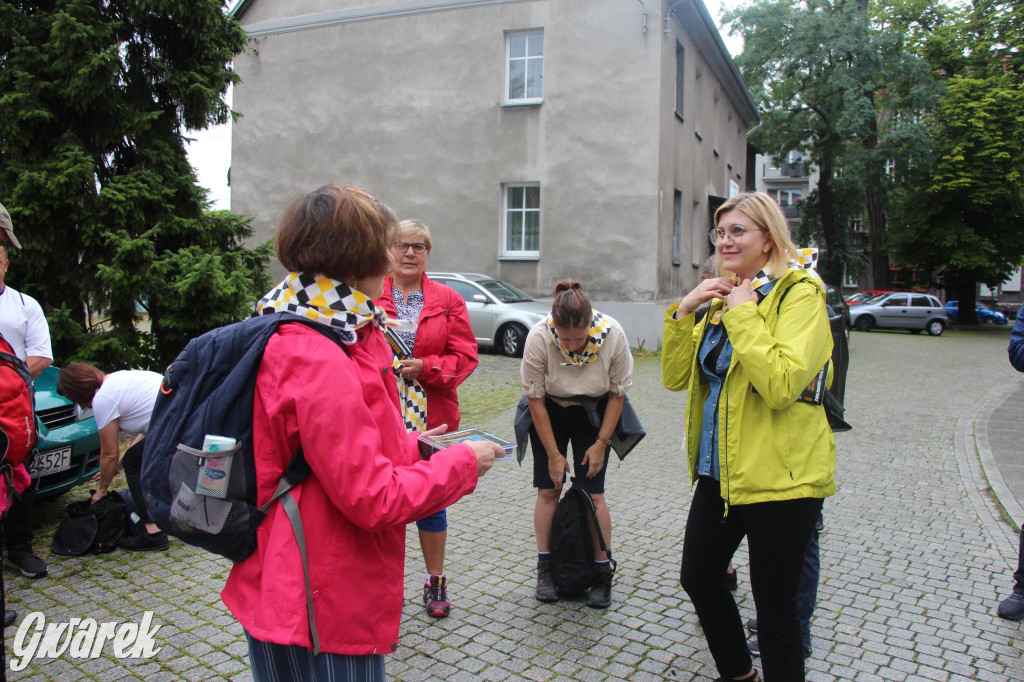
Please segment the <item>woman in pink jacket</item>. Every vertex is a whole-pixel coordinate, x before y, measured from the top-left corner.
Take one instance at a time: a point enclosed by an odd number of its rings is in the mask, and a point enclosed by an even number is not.
[[[391,275],[385,279],[383,296],[373,301],[393,319],[411,320],[416,328],[397,332],[411,352],[411,357],[402,360],[400,383],[414,381],[421,385],[426,398],[426,429],[446,424],[449,430],[458,430],[460,418],[457,388],[478,365],[477,343],[472,330],[465,301],[456,291],[427,277],[425,271],[432,244],[429,228],[417,220],[403,220],[399,224],[393,251],[395,265]],[[447,617],[451,607],[447,592],[448,581],[444,571],[445,548],[448,528],[446,509],[416,521],[428,576],[423,586],[423,599],[428,615],[437,618]]]
[[[384,653],[396,651],[403,598],[405,524],[442,509],[474,490],[479,476],[489,469],[500,449],[486,442],[449,448],[421,462],[414,433],[407,433],[400,416],[391,349],[381,333],[384,312],[372,305],[393,262],[390,253],[396,222],[392,211],[372,195],[354,188],[327,185],[293,201],[286,210],[275,236],[275,253],[290,275],[258,303],[259,312],[287,310],[321,322],[335,332],[346,349],[302,325],[284,324],[268,343],[257,378],[254,406],[254,442],[260,501],[269,499],[292,454],[301,446],[313,473],[293,491],[305,526],[310,579],[321,653],[315,654],[309,625],[302,561],[286,512],[275,503],[258,529],[258,551],[233,567],[221,597],[246,631],[254,680],[289,679],[385,680]]]

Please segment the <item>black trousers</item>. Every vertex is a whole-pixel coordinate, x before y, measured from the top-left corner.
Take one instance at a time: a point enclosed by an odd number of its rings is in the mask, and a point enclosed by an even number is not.
[[[1019,545],[1019,556],[1017,569],[1014,574],[1015,584],[1014,590],[1024,593],[1024,526],[1022,526],[1021,531]]]
[[[153,522],[148,515],[140,480],[144,447],[144,438],[128,448],[122,458],[121,462],[129,490],[135,505],[136,512],[139,516],[142,524]]]
[[[765,682],[791,682],[804,680],[803,647],[797,605],[797,597],[807,545],[822,507],[822,498],[808,498],[743,505],[730,505],[727,517],[717,481],[709,477],[700,477],[695,491],[686,525],[681,568],[681,584],[693,603],[720,675],[726,679],[745,675],[753,667],[743,624],[734,598],[725,586],[723,578],[728,564],[743,538],[748,538],[750,579],[757,615],[761,659]]]
[[[5,520],[6,546],[9,555],[11,550],[30,549],[34,539],[33,522],[36,493],[39,479],[33,479],[29,487],[19,495],[15,495]]]

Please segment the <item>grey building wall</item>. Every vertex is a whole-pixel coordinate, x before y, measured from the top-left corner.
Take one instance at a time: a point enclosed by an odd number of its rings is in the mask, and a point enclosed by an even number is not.
[[[232,131],[232,208],[253,218],[258,238],[268,237],[289,198],[328,182],[361,185],[379,192],[402,217],[417,217],[431,226],[435,244],[429,269],[480,272],[511,281],[532,294],[548,297],[557,279],[578,278],[595,300],[647,303],[672,299],[697,282],[695,267],[710,251],[706,235],[715,198],[729,196],[729,178],[744,186],[745,133],[753,117],[745,91],[722,58],[724,47],[699,1],[672,21],[666,38],[662,4],[648,2],[647,34],[643,30],[642,4],[633,0],[420,0],[395,3],[367,0],[250,0],[241,19],[250,35],[249,49],[235,61],[243,82],[234,89],[234,108],[243,115]],[[503,183],[538,182],[541,188],[540,257],[534,261],[500,258]],[[505,32],[533,28],[544,30],[544,103],[528,106],[505,106]],[[684,116],[675,115],[675,42],[687,49]],[[683,257],[673,265],[674,191],[683,192]],[[660,335],[660,317],[638,333],[651,349]]]

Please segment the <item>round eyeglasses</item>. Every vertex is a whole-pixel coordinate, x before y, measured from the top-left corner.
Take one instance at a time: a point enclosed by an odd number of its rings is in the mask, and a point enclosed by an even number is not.
[[[718,240],[725,238],[727,235],[733,242],[738,242],[743,239],[744,235],[751,232],[762,232],[767,231],[762,228],[751,228],[735,225],[724,228],[712,228],[708,234],[710,242],[713,246],[717,245]]]
[[[397,242],[392,245],[391,249],[397,253],[405,253],[410,247],[415,254],[424,254],[427,250],[427,244],[420,242],[415,243]]]

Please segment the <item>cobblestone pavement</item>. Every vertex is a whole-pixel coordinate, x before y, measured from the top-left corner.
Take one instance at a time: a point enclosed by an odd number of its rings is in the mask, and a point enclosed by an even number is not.
[[[1024,625],[995,618],[994,607],[1010,590],[1017,535],[986,486],[974,442],[974,423],[994,401],[1024,383],[1006,362],[1006,330],[972,332],[950,331],[938,338],[895,332],[853,333],[847,405],[854,431],[837,436],[839,493],[825,503],[821,582],[812,630],[814,653],[807,663],[809,680],[1024,680]],[[703,680],[717,677],[695,616],[678,583],[681,537],[690,497],[681,451],[683,394],[670,393],[660,386],[658,357],[639,358],[630,396],[650,435],[622,464],[611,463],[607,487],[614,528],[613,548],[619,563],[612,608],[596,612],[580,600],[541,605],[533,597],[535,554],[532,529],[533,493],[529,468],[502,461],[481,482],[475,494],[451,508],[447,569],[454,608],[449,619],[428,619],[419,601],[423,570],[415,533],[409,533],[405,607],[399,651],[388,657],[388,677],[398,680]],[[8,600],[22,620],[29,612],[41,611],[49,623],[66,623],[72,618],[139,622],[144,611],[153,611],[159,652],[151,659],[117,660],[108,644],[98,659],[76,660],[66,653],[52,660],[34,661],[22,672],[7,671],[10,679],[177,680],[250,680],[241,628],[218,599],[230,564],[173,541],[171,551],[138,555],[122,552],[83,559],[51,556],[47,544],[66,502],[86,495],[77,489],[56,504],[44,505],[37,549],[50,564],[50,577],[32,582],[7,571]],[[518,394],[518,361],[484,354],[480,368],[463,388],[464,421],[511,437],[511,417]],[[735,557],[741,581],[736,596],[744,617],[754,617],[744,550]],[[5,632],[9,663],[17,624]]]

